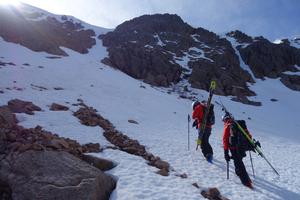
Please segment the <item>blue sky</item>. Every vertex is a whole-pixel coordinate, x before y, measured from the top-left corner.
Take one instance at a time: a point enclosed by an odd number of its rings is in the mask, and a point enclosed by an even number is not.
[[[144,14],[165,13],[170,13],[179,15],[186,22],[194,27],[202,27],[217,33],[224,33],[229,31],[238,29],[250,35],[255,36],[262,35],[270,40],[274,40],[280,38],[300,36],[300,0],[20,0],[22,1],[58,14],[65,14],[72,15],[82,20],[95,25],[107,28],[113,28],[125,21]]]

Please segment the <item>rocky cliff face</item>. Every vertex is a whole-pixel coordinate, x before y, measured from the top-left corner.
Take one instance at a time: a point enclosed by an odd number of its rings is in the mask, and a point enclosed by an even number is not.
[[[275,78],[280,77],[281,73],[286,71],[290,71],[294,72],[299,70],[293,66],[296,65],[300,65],[300,50],[285,43],[277,44],[272,43],[264,38],[258,38],[246,47],[240,49],[241,56],[247,65],[249,65],[256,78],[265,78],[263,77]]]
[[[102,61],[105,63],[117,68],[131,76],[138,79],[142,79],[146,82],[158,86],[166,86],[179,81],[182,70],[181,66],[174,62],[170,62],[174,57],[173,53],[181,54],[181,50],[178,46],[185,48],[186,44],[181,40],[183,36],[178,32],[188,32],[192,29],[178,17],[169,15],[157,15],[153,16],[144,16],[124,23],[118,26],[114,31],[100,37],[103,41],[104,46],[108,47],[109,57]],[[169,37],[170,40],[166,42]]]
[[[6,6],[0,6],[0,36],[6,41],[20,44],[34,51],[42,51],[56,55],[67,56],[67,53],[59,47],[66,47],[71,49],[80,53],[88,53],[88,49],[95,45],[97,41],[92,37],[95,36],[95,32],[91,29],[85,30],[80,22],[76,22],[71,18],[64,16],[59,17],[40,11],[22,3],[20,7]]]
[[[259,37],[253,38],[239,31],[234,31],[227,34],[229,36],[234,38],[240,44],[237,48],[243,60],[250,68],[256,79],[257,78],[263,79],[266,78],[280,78],[280,81],[287,87],[293,90],[300,91],[300,76],[287,73],[294,72],[299,72],[300,60],[300,50],[299,39],[295,39],[290,41],[286,39],[281,40],[278,44],[272,43],[263,37]]]
[[[222,95],[231,95],[240,97],[252,96],[256,94],[248,88],[248,83],[254,83],[256,78],[264,79],[265,77],[272,78],[276,78],[280,77],[282,83],[291,89],[298,91],[300,87],[299,83],[300,79],[297,75],[286,74],[283,72],[295,72],[300,71],[296,65],[300,66],[299,40],[295,39],[292,41],[285,40],[280,44],[275,44],[262,37],[253,38],[240,31],[233,31],[226,34],[226,37],[233,38],[236,42],[235,47],[225,38],[217,35],[202,28],[194,28],[187,24],[178,15],[162,14],[146,15],[127,21],[120,25],[113,31],[98,37],[103,40],[103,45],[107,47],[109,53],[108,57],[103,60],[104,63],[119,69],[131,76],[156,86],[168,86],[176,84],[182,80],[187,79],[191,87],[208,90],[211,79],[216,79],[218,85],[216,93]],[[249,66],[250,71],[245,70],[240,62],[239,56],[245,64]],[[249,72],[253,73],[254,77],[251,76]]]
[[[167,86],[178,83],[181,79],[188,79],[188,81],[193,87],[207,90],[212,79],[216,79],[218,84],[217,93],[223,95],[234,95],[238,96],[243,95],[250,96],[256,94],[249,90],[246,83],[253,81],[249,73],[239,67],[239,61],[237,56],[229,41],[220,37],[213,33],[201,28],[196,29],[187,24],[178,15],[162,14],[155,15],[145,15],[126,22],[120,25],[113,31],[99,37],[103,41],[103,45],[108,48],[109,56],[102,61],[104,63],[119,69],[131,76],[138,79],[142,79],[146,82],[158,86]]]

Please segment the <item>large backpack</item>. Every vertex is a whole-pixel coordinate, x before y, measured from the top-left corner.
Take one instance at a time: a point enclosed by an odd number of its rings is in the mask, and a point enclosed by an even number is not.
[[[214,125],[215,123],[214,107],[213,103],[212,105],[211,103],[209,111],[207,115],[206,121],[206,125]],[[206,105],[201,104],[203,108],[204,111],[205,109],[205,113],[207,109]]]
[[[232,147],[236,147],[240,153],[243,157],[246,156],[245,152],[248,151],[254,151],[254,148],[244,134],[240,130],[235,122],[233,122],[230,126],[230,131],[229,146]],[[247,129],[246,122],[243,120],[236,120],[236,121],[245,131],[248,135],[250,137],[251,137],[248,130]]]

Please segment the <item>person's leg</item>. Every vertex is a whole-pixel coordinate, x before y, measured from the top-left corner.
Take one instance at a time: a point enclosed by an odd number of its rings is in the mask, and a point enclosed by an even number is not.
[[[244,164],[242,160],[242,158],[239,153],[235,150],[231,150],[231,154],[234,161],[235,171],[236,175],[239,176],[240,179],[242,183],[243,184],[248,186],[249,182],[251,182],[251,181],[247,172]]]
[[[211,157],[213,155],[213,151],[211,145],[209,143],[209,138],[211,133],[211,129],[206,129],[202,139],[201,148],[202,152],[205,158],[206,156],[206,159],[208,155],[209,156]]]
[[[211,130],[213,129],[209,128],[207,130],[208,135],[207,133],[207,153],[211,155],[213,155],[213,150],[209,142],[209,138],[211,134]]]

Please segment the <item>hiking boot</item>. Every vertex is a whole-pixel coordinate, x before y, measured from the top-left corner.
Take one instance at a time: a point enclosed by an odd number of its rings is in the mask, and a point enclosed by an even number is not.
[[[213,155],[212,154],[208,154],[205,156],[207,161],[210,163],[212,163],[213,157]]]
[[[250,179],[248,182],[244,184],[245,186],[251,189],[255,189],[254,188],[252,184],[252,181]]]

